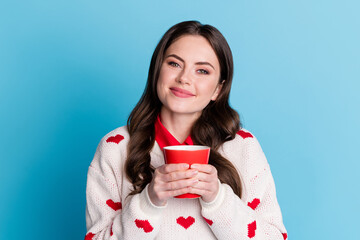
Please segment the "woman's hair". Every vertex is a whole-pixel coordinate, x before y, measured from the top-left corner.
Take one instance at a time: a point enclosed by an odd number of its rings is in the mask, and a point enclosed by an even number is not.
[[[236,195],[241,196],[241,183],[239,175],[233,164],[218,153],[218,149],[224,142],[234,139],[237,132],[241,126],[238,113],[229,106],[229,97],[233,74],[233,60],[231,51],[227,42],[223,36],[215,27],[208,25],[204,25],[196,21],[185,21],[175,25],[168,30],[161,39],[156,47],[151,60],[146,87],[142,96],[128,118],[127,125],[130,136],[128,147],[128,154],[125,166],[126,175],[133,185],[132,195],[141,192],[147,184],[151,182],[154,168],[151,164],[150,152],[154,146],[155,138],[155,129],[154,124],[160,112],[162,104],[158,98],[157,89],[157,83],[165,52],[171,44],[184,35],[192,35],[201,36],[207,39],[216,54],[220,64],[220,75],[219,82],[222,86],[221,91],[215,101],[211,101],[203,110],[201,115],[194,124],[191,130],[191,137],[194,143],[211,147],[209,163],[214,166],[217,170],[220,181],[229,185],[233,190]]]

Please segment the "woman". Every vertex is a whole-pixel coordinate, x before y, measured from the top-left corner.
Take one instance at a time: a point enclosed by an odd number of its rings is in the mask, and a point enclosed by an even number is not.
[[[86,221],[88,233],[84,239],[284,239],[288,237],[283,223],[281,212],[276,198],[275,187],[268,163],[255,137],[249,132],[241,128],[237,112],[230,107],[228,102],[233,73],[233,64],[231,51],[225,39],[217,29],[209,25],[203,25],[194,20],[177,24],[168,30],[157,45],[151,60],[147,84],[143,95],[129,117],[127,126],[118,128],[104,137],[98,147],[88,172]],[[211,146],[209,164],[205,165],[200,164],[189,166],[185,164],[164,164],[162,147],[182,144]],[[200,195],[200,199],[179,199],[173,197],[184,193],[192,193]]]

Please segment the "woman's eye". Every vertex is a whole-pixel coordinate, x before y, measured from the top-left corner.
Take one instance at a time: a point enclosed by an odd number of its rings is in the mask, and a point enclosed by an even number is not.
[[[180,65],[178,63],[174,62],[169,62],[169,65],[175,67],[180,67]]]
[[[199,69],[198,72],[202,74],[206,74],[206,75],[210,73],[208,71],[203,69]]]

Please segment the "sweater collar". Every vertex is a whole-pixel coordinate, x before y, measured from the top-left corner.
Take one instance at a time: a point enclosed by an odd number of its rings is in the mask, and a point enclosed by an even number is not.
[[[155,139],[160,147],[162,151],[165,146],[181,145],[193,145],[193,142],[190,135],[187,137],[183,143],[179,143],[179,142],[163,125],[160,120],[160,115],[158,115],[157,119],[155,122]]]

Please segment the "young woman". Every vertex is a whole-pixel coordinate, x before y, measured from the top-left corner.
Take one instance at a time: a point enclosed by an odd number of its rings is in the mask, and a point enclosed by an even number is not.
[[[237,112],[229,106],[229,96],[233,73],[233,63],[231,51],[225,39],[217,29],[209,25],[203,25],[194,20],[177,24],[168,30],[157,45],[151,60],[147,83],[144,93],[129,117],[127,126],[121,127],[109,133],[101,140],[88,171],[86,221],[88,230],[85,239],[230,239],[287,239],[287,233],[282,221],[281,211],[277,202],[274,182],[267,161],[257,140],[252,134],[241,127]],[[209,145],[211,149],[209,164],[204,165],[198,164],[190,166],[183,164],[165,164],[162,150],[166,145]],[[173,197],[184,193],[193,193],[202,196],[197,199],[181,199]]]

